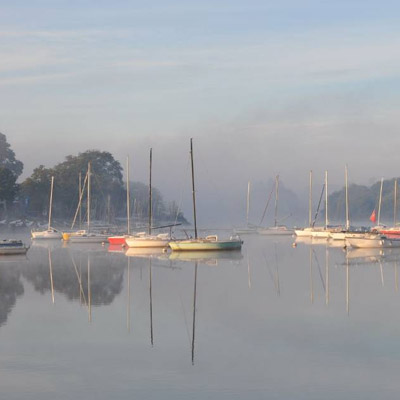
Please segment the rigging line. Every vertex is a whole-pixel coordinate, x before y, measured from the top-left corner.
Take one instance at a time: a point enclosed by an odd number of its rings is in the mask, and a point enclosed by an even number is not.
[[[271,200],[274,189],[274,186],[272,186],[272,188],[269,194],[267,202],[263,212],[262,217],[259,224],[261,226],[263,222],[265,215]]]
[[[81,193],[78,204],[76,212],[71,226],[71,228],[72,230],[74,226],[79,212],[80,208],[82,204],[82,199],[84,194],[87,181],[88,177],[88,174],[86,174],[84,181],[83,187],[81,191]]]
[[[190,162],[190,154],[189,154],[187,159],[187,163],[186,168],[184,171],[183,177],[181,185],[181,189],[180,200],[175,219],[174,225],[176,225],[179,214],[182,208],[183,198],[183,194],[184,196],[186,178],[188,174]]]
[[[319,274],[324,291],[326,292],[326,290],[325,283],[323,278],[322,273],[318,259],[316,255],[316,253],[314,249],[312,249],[316,263],[317,263]]]
[[[325,184],[323,184],[323,185],[319,201],[317,209],[315,214],[314,219],[312,223],[312,227],[316,226],[315,225],[316,220],[318,216],[319,212],[322,199],[325,188]]]

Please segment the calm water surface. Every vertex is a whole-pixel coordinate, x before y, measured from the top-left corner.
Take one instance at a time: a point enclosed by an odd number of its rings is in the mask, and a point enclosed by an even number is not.
[[[194,254],[128,254],[100,245],[63,245],[58,242],[32,244],[27,257],[1,258],[0,264],[0,392],[3,399],[322,399],[394,399],[400,394],[400,293],[398,289],[398,264],[400,252],[346,252],[340,247],[327,247],[325,242],[299,243],[293,248],[293,238],[272,238],[246,235],[243,249],[240,253]]]

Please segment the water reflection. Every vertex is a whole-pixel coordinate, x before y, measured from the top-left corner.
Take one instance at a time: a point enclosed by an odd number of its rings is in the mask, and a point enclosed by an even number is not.
[[[18,331],[13,350],[24,361],[23,352],[19,350],[21,342],[25,352],[31,345],[39,363],[49,365],[70,382],[79,374],[84,382],[88,380],[99,389],[98,399],[117,396],[121,386],[132,397],[131,387],[141,387],[142,398],[156,390],[155,398],[190,398],[204,398],[219,399],[226,390],[233,399],[249,398],[254,399],[269,397],[271,387],[275,393],[285,392],[279,398],[291,398],[293,393],[304,393],[304,381],[328,382],[324,389],[333,394],[337,384],[346,385],[350,380],[349,375],[358,376],[360,365],[364,372],[374,368],[371,360],[390,359],[388,365],[381,362],[373,372],[382,371],[390,375],[394,365],[400,364],[400,353],[396,351],[397,335],[400,325],[394,317],[398,311],[398,265],[400,251],[392,249],[361,251],[332,247],[326,242],[300,242],[294,248],[292,239],[271,239],[253,237],[248,239],[242,253],[154,253],[119,251],[100,246],[32,246],[25,261],[0,263],[0,313],[1,333],[10,338]],[[68,393],[68,386],[43,369],[37,368],[36,373],[51,380],[57,391]],[[324,398],[325,391],[316,385],[314,399]],[[104,378],[112,375],[115,385],[109,390]],[[31,373],[33,367],[24,365],[20,372],[21,376]],[[32,345],[32,329],[37,337],[43,336],[43,343],[38,340]],[[167,377],[172,392],[165,394],[165,384]],[[24,325],[23,317],[29,314],[35,316]],[[49,342],[55,353],[46,352]],[[33,396],[34,400],[41,398],[38,390]],[[383,348],[376,348],[376,341],[381,341]],[[361,379],[360,388],[369,382]],[[207,389],[202,389],[205,380],[209,385]],[[329,386],[333,374],[336,382]],[[10,313],[15,306],[20,312]],[[90,397],[87,390],[81,397]]]
[[[55,291],[64,295],[71,301],[87,302],[90,313],[92,305],[98,306],[111,304],[116,296],[121,292],[123,285],[124,266],[114,260],[100,247],[96,248],[79,246],[67,247],[52,244],[46,249],[45,245],[32,247],[29,256],[29,262],[21,267],[22,274],[33,286],[35,290],[43,294],[49,290],[53,300]]]
[[[15,305],[18,297],[22,297],[24,293],[24,288],[21,279],[21,274],[17,264],[26,262],[26,257],[20,257],[10,256],[12,257],[1,258],[0,261],[0,327],[6,323],[8,317]]]

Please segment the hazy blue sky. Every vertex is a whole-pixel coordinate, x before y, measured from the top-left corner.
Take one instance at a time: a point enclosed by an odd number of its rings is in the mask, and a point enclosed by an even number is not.
[[[329,169],[332,184],[342,184],[344,164],[348,163],[352,182],[368,183],[373,178],[398,176],[400,81],[400,3],[393,1],[350,0],[212,1],[4,1],[0,1],[0,128],[25,166],[24,177],[40,164],[51,166],[67,155],[93,148],[109,151],[123,163],[128,153],[132,159],[132,176],[146,180],[148,147],[153,146],[155,182],[170,198],[176,197],[184,181],[190,136],[195,138],[200,195],[220,191],[224,197],[246,192],[246,181],[265,181],[279,171],[286,186],[298,191],[308,184],[308,169],[313,168],[317,179],[323,180],[323,170]]]

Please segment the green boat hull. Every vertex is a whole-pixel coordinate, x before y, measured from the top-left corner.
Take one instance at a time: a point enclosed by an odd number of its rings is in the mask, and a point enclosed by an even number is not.
[[[173,241],[169,243],[169,245],[173,251],[219,251],[240,250],[242,245],[242,241],[240,240],[213,241],[204,240],[186,240],[182,241]]]

